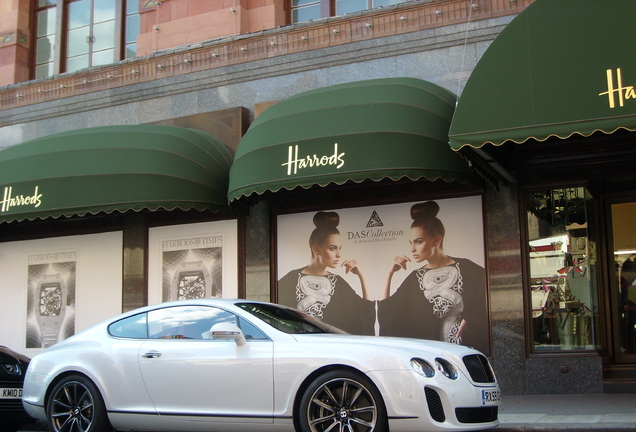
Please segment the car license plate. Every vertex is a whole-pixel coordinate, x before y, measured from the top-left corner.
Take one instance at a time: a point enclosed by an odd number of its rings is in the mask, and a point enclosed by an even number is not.
[[[501,394],[499,389],[489,389],[491,390],[482,389],[482,406],[499,405],[501,402]]]
[[[0,388],[0,399],[20,399],[22,398],[23,390],[22,388]]]

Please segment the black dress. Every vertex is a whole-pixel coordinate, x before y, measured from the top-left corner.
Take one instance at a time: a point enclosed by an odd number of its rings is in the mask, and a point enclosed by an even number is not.
[[[378,303],[378,319],[380,327],[380,335],[409,337],[444,341],[473,347],[487,353],[489,345],[487,302],[485,272],[483,268],[467,259],[453,257],[454,264],[434,269],[419,268],[408,275],[394,294]],[[463,319],[466,323],[460,338],[456,336]]]
[[[278,281],[278,303],[293,307],[327,323],[353,334],[364,335],[375,335],[375,302],[367,300],[359,296],[343,278],[338,275],[332,274],[317,276],[303,274],[301,268],[290,272]]]

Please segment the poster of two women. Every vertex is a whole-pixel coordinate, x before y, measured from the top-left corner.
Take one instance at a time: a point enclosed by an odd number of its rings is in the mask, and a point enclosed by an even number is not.
[[[279,303],[295,307],[317,318],[355,334],[411,337],[438,340],[471,346],[489,353],[489,320],[485,265],[484,231],[481,195],[366,207],[334,209],[296,214],[279,215],[277,219],[277,299]]]

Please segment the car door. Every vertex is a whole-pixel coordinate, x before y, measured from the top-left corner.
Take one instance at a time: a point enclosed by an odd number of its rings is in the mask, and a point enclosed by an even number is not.
[[[230,322],[240,326],[242,319],[222,309],[208,306],[180,306],[151,311],[148,315],[149,338],[140,349],[139,365],[146,388],[158,414],[182,421],[191,420],[222,423],[238,421],[242,422],[271,423],[273,412],[273,343],[252,327],[246,344],[240,347],[233,341],[211,339],[209,331],[212,325],[221,322]]]

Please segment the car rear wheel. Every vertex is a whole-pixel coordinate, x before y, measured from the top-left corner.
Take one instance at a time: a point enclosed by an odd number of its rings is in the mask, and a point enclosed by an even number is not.
[[[355,432],[384,432],[388,430],[386,410],[379,392],[370,380],[363,375],[352,371],[340,370],[329,372],[320,376],[308,387],[303,396],[300,404],[299,421],[302,432],[321,432],[332,431]]]
[[[87,378],[79,375],[67,376],[56,384],[51,393],[47,405],[47,414],[50,430],[54,432],[104,432],[113,430],[108,420],[104,402],[96,386]]]

